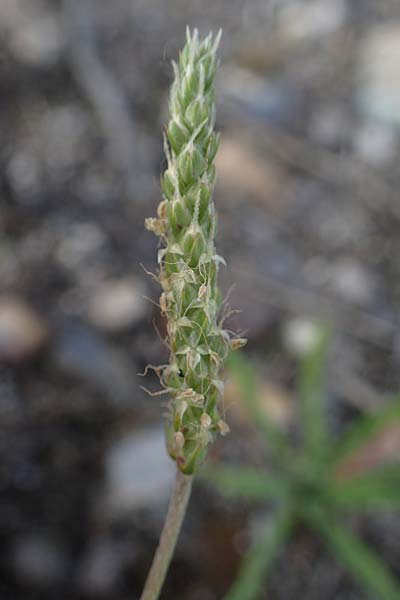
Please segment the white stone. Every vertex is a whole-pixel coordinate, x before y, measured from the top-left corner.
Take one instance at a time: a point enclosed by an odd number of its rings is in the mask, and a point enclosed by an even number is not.
[[[7,296],[0,299],[0,360],[4,359],[8,361],[15,362],[28,358],[41,348],[45,341],[48,334],[47,327],[37,314],[23,301],[17,297]]]
[[[117,516],[138,509],[158,507],[166,502],[170,492],[176,469],[174,462],[167,456],[164,427],[155,427],[133,432],[114,442],[110,448],[106,458],[106,510],[112,515]]]
[[[59,21],[56,16],[49,13],[25,22],[23,26],[19,26],[14,33],[11,44],[16,57],[24,62],[35,65],[52,64],[59,56],[64,44],[64,39],[63,30]]]
[[[88,318],[92,324],[108,332],[116,332],[121,331],[133,325],[142,319],[146,313],[148,304],[144,298],[145,288],[141,281],[133,278],[122,278],[124,279],[108,280],[93,289],[89,302],[88,313]]]
[[[318,341],[320,336],[320,329],[318,324],[307,318],[295,318],[288,321],[284,327],[283,336],[284,343],[288,351],[293,355],[297,357],[302,357],[313,349]]]
[[[74,223],[66,226],[63,231],[64,235],[60,241],[56,253],[56,259],[64,266],[71,269],[76,269],[86,260],[98,254],[106,242],[106,236],[103,230],[93,223],[86,222]]]
[[[400,26],[392,24],[374,26],[369,32],[360,47],[359,72],[360,87],[357,95],[360,109],[366,116],[383,120],[391,124],[400,125]]]
[[[285,6],[280,12],[279,19],[279,23],[282,34],[288,39],[295,42],[300,42],[309,40],[327,35],[336,31],[343,25],[346,19],[348,11],[346,0],[311,0],[307,2],[297,2]]]
[[[373,166],[377,167],[384,166],[395,157],[398,141],[398,137],[393,127],[385,123],[372,120],[367,120],[356,133],[354,140],[354,149],[361,158]]]
[[[329,270],[329,287],[344,300],[353,303],[364,305],[368,304],[373,296],[376,288],[376,283],[371,275],[359,262],[349,258],[344,258],[332,266]]]

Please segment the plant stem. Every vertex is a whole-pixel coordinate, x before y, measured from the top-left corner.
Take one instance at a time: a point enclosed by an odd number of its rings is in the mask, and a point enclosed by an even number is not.
[[[167,514],[157,550],[156,550],[150,570],[148,574],[140,600],[157,600],[166,576],[167,571],[171,561],[185,514],[191,491],[193,476],[184,475],[178,469],[177,471],[174,488],[171,496]]]

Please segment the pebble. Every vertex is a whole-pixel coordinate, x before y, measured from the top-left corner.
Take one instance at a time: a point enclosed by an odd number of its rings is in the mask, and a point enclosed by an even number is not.
[[[339,260],[329,268],[328,287],[344,300],[348,302],[364,306],[369,306],[374,297],[377,286],[373,276],[364,266],[357,261],[349,257]]]
[[[2,30],[8,32],[14,28],[19,25],[23,18],[24,10],[24,0],[3,0],[0,4],[0,26]]]
[[[120,439],[115,440],[111,446],[106,457],[106,478],[105,503],[107,512],[112,516],[117,517],[137,509],[154,508],[164,504],[168,499],[176,469],[174,464],[167,454],[164,428],[160,426],[133,432]]]
[[[297,42],[301,42],[308,41],[328,35],[340,29],[345,22],[348,14],[348,8],[346,0],[311,0],[307,2],[284,3],[283,7],[280,11],[278,21],[281,34],[290,41]]]
[[[233,104],[235,108],[240,108],[244,113],[277,125],[284,125],[291,121],[298,112],[302,101],[302,93],[283,78],[278,78],[274,80],[260,76],[248,69],[237,67],[230,67],[222,70],[221,77],[222,103],[227,102],[227,106]]]
[[[50,539],[41,535],[27,535],[17,539],[15,545],[13,558],[14,568],[21,580],[27,582],[44,587],[57,583],[64,576],[66,565],[66,558],[63,551]]]
[[[286,427],[293,422],[294,412],[294,404],[293,399],[285,389],[279,384],[269,381],[265,381],[262,386],[261,390],[260,399],[261,407],[269,419],[274,423],[282,427]]]
[[[257,396],[260,409],[271,422],[280,427],[286,428],[292,423],[294,415],[294,404],[293,399],[285,389],[277,383],[268,380],[258,381],[257,392]],[[246,424],[250,421],[248,411],[245,400],[236,380],[233,373],[228,373],[227,381],[225,386],[224,399],[224,405],[231,421],[241,425]]]
[[[62,328],[52,347],[52,358],[56,367],[69,376],[79,379],[105,395],[109,399],[117,404],[125,406],[132,406],[133,400],[137,386],[135,374],[135,367],[120,350],[116,349],[88,327],[76,320],[70,320]]]
[[[47,339],[49,333],[46,325],[39,315],[27,304],[19,297],[8,296],[0,298],[0,361],[18,363],[30,358],[38,352],[43,346]]]
[[[290,354],[296,357],[303,357],[313,349],[318,341],[320,334],[320,328],[316,322],[305,318],[295,318],[287,321],[284,326],[283,331],[283,341],[286,348]]]
[[[335,198],[317,201],[310,211],[302,213],[308,220],[308,226],[311,234],[316,236],[326,248],[330,250],[343,251],[347,249],[359,248],[361,244],[365,242],[371,233],[371,227],[366,214],[361,208],[356,206],[337,202]]]
[[[10,184],[18,199],[22,203],[34,203],[36,200],[35,193],[39,190],[40,178],[40,169],[39,162],[35,156],[30,151],[22,150],[17,152],[11,157],[7,167],[7,173]]]
[[[309,133],[311,138],[317,142],[327,146],[334,147],[339,145],[345,141],[348,134],[350,125],[348,116],[343,105],[330,103],[321,105],[316,107],[310,116]]]
[[[388,124],[381,122],[372,120],[368,120],[356,131],[353,142],[353,146],[356,152],[361,158],[374,167],[382,167],[391,162],[395,157],[398,144],[398,136],[393,127]]]
[[[58,245],[56,252],[56,258],[61,265],[69,269],[74,270],[79,268],[86,263],[96,258],[106,245],[107,239],[105,232],[94,223],[86,222],[72,223],[64,226],[63,236]]]
[[[25,63],[35,66],[46,66],[51,65],[59,58],[65,43],[65,38],[60,21],[55,14],[49,13],[38,15],[30,19],[21,19],[22,23],[18,24],[13,33],[11,40],[11,47],[16,58]]]
[[[140,280],[131,278],[124,278],[120,279],[110,280],[104,282],[94,289],[89,300],[88,313],[88,320],[98,328],[110,333],[115,333],[126,330],[141,321],[145,316],[148,310],[149,304],[144,297],[145,291],[145,286]]]
[[[361,83],[357,94],[357,99],[361,112],[368,118],[378,119],[392,125],[400,126],[400,73],[399,69],[400,59],[400,26],[393,24],[375,25],[366,35],[364,40],[360,47],[358,79]]]
[[[226,137],[221,143],[216,159],[216,167],[218,174],[217,185],[221,193],[219,195],[221,199],[228,198],[230,203],[236,199],[244,197],[248,203],[250,197],[260,201],[267,206],[279,207],[279,200],[281,193],[283,178],[278,168],[262,159],[252,146],[238,139]]]
[[[132,561],[135,557],[135,549],[126,547],[122,544],[105,537],[94,540],[90,545],[85,555],[81,561],[78,573],[78,583],[81,590],[85,594],[109,598],[114,590],[122,570],[127,562],[127,553],[129,549],[129,560]]]
[[[84,153],[89,125],[87,115],[84,110],[71,103],[48,109],[44,114],[40,116],[35,133],[37,137],[36,143],[40,144],[40,148],[44,162],[49,172],[54,176],[53,171],[58,171],[67,170],[75,165],[80,156]]]

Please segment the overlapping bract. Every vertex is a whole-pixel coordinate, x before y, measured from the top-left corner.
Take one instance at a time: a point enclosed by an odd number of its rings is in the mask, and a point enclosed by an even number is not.
[[[165,246],[159,253],[160,274],[158,278],[163,289],[160,299],[160,306],[167,319],[168,343],[171,351],[169,365],[162,370],[161,381],[171,396],[170,409],[167,425],[167,443],[169,452],[183,473],[193,473],[204,459],[208,445],[216,432],[227,433],[228,427],[220,417],[218,406],[223,390],[220,372],[230,346],[229,334],[221,327],[219,318],[221,299],[216,280],[219,264],[224,260],[216,254],[214,243],[216,219],[212,195],[215,178],[214,158],[218,147],[218,135],[214,132],[215,106],[213,82],[217,66],[216,52],[221,34],[199,41],[197,29],[191,34],[188,30],[186,44],[180,55],[178,65],[174,64],[175,77],[170,94],[170,118],[165,137],[165,148],[168,166],[161,179],[163,198],[158,208],[158,218],[147,219],[146,226],[160,236]]]

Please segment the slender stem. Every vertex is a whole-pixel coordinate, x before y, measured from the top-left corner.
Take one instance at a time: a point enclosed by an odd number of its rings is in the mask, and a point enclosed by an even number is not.
[[[157,600],[164,582],[168,568],[172,558],[179,533],[182,525],[191,491],[193,476],[183,475],[178,469],[171,497],[168,510],[161,535],[160,540],[151,565],[140,600]]]

